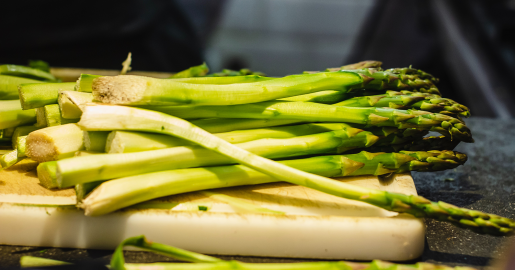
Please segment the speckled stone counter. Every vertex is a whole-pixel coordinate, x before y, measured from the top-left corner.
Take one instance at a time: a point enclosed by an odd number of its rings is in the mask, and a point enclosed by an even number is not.
[[[425,173],[412,173],[419,194],[433,201],[441,200],[462,207],[470,208],[515,219],[515,120],[498,120],[482,118],[471,118],[465,121],[471,129],[476,142],[472,144],[461,143],[455,150],[465,153],[470,157],[465,165],[450,171]],[[502,256],[506,253],[505,248],[506,243],[515,241],[515,237],[497,237],[481,235],[452,226],[438,221],[426,220],[427,227],[425,252],[417,261],[423,261],[453,265],[467,265],[485,269],[492,259]],[[38,256],[74,262],[88,260],[93,260],[102,263],[108,262],[112,251],[56,248],[26,247],[0,245],[0,268],[17,267],[19,258],[24,255]],[[172,261],[168,258],[144,252],[126,251],[126,258],[128,262],[141,262]],[[223,259],[234,259],[249,262],[297,262],[306,260],[271,258],[224,256]]]

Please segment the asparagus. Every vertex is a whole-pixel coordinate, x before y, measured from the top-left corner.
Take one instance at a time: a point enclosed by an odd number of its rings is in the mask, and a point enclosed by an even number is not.
[[[297,124],[307,122],[302,120],[282,119],[233,119],[229,118],[223,119],[215,118],[206,119],[192,120],[191,123],[211,133],[219,133],[232,131],[237,130],[241,130],[262,128],[280,126],[284,125]]]
[[[104,131],[95,132],[93,131],[84,131],[84,143],[86,151],[101,152],[105,152],[106,147],[106,143],[108,139],[108,136],[110,132]]]
[[[71,265],[71,263],[66,262],[57,260],[28,256],[22,256],[20,259],[20,267],[23,268],[27,268],[46,267],[50,266],[67,265]]]
[[[344,129],[351,134],[356,134],[363,131],[352,127],[346,124],[334,123],[321,123],[317,124],[304,124],[300,125],[276,127],[261,129],[241,130],[222,133],[215,133],[214,135],[227,141],[233,143],[241,143],[266,138],[290,138],[298,136],[308,135],[331,131]],[[137,152],[160,149],[178,146],[192,145],[191,143],[183,139],[162,134],[143,133],[139,132],[114,131],[109,135],[105,149],[105,153],[122,153]]]
[[[26,155],[30,158],[38,162],[41,162],[57,160],[69,157],[73,157],[75,152],[84,149],[83,132],[76,124],[66,124],[57,126],[49,127],[37,130],[29,134],[26,141]]]
[[[286,77],[251,83],[239,83],[224,85],[220,85],[185,83],[174,80],[147,78],[139,76],[123,75],[111,77],[99,77],[94,79],[92,85],[93,95],[95,99],[105,103],[132,105],[220,105],[243,104],[282,98],[315,92],[328,89],[345,91],[352,86],[363,84],[363,79],[359,74],[351,72],[325,72],[314,74],[292,75]]]
[[[413,151],[418,151],[441,150],[451,150],[455,148],[460,142],[456,140],[450,140],[449,138],[442,136],[432,136],[405,142],[398,144],[380,144],[379,142],[372,146],[366,149],[367,151],[376,152],[392,152],[404,150]]]
[[[320,176],[300,171],[285,165],[255,155],[223,140],[181,119],[157,112],[127,107],[99,105],[85,106],[83,115],[79,124],[83,129],[92,131],[117,129],[122,130],[133,130],[162,133],[184,138],[232,159],[237,162],[282,181],[304,186],[333,195],[364,202],[392,211],[408,213],[418,217],[427,217],[449,222],[481,233],[495,234],[500,235],[512,233],[515,226],[515,221],[495,215],[457,207],[443,202],[432,202],[420,196],[402,194],[364,188],[355,186]],[[58,166],[58,179],[61,170],[66,166]]]
[[[54,189],[58,188],[56,177],[57,167],[56,161],[47,161],[49,162],[44,162],[39,164],[37,167],[37,175],[41,185],[46,188],[49,189]]]
[[[205,76],[212,77],[220,77],[237,76],[252,75],[265,76],[265,74],[261,72],[258,72],[252,71],[249,69],[242,69],[238,71],[236,71],[228,69],[223,69],[222,72],[215,73],[207,75]]]
[[[0,161],[1,169],[6,169],[15,164],[23,159],[18,157],[18,153],[16,149],[15,149],[1,156],[0,157]]]
[[[246,185],[253,185],[274,182],[279,180],[241,165],[183,169],[165,171],[143,174],[121,178],[105,182],[96,188],[79,206],[85,209],[85,215],[103,215],[122,208],[145,201],[165,196],[201,190]],[[413,152],[387,153],[371,153],[363,151],[357,154],[345,155],[319,156],[305,159],[287,160],[278,162],[292,168],[327,177],[336,177],[362,175],[382,175],[392,173],[400,173],[410,171],[434,171],[454,168],[466,162],[466,155],[457,152],[447,151]]]
[[[35,80],[26,78],[17,77],[5,75],[0,75],[0,100],[10,100],[19,99],[18,88],[19,84],[38,83],[42,83],[42,81]]]
[[[62,117],[66,119],[79,119],[82,113],[80,106],[87,103],[93,102],[93,95],[90,93],[81,92],[73,91],[61,91],[58,96],[58,101],[59,107],[62,113]]]
[[[58,104],[52,104],[50,105],[46,105],[42,107],[36,108],[37,118],[37,127],[49,127],[62,125],[72,123],[78,122],[78,119],[66,119],[62,117],[60,108]]]
[[[303,102],[272,101],[241,105],[223,106],[170,106],[154,107],[154,109],[184,119],[207,118],[223,118],[228,117],[270,119],[295,119],[305,121],[317,121],[340,122],[373,125],[374,126],[390,126],[397,127],[401,129],[408,128],[416,128],[439,132],[443,135],[466,142],[473,142],[470,131],[461,120],[446,115],[422,111],[410,110],[401,110],[385,108],[375,108],[349,107]]]
[[[170,77],[171,78],[182,78],[197,77],[201,77],[206,75],[209,71],[209,67],[204,63],[198,66],[191,67],[185,70],[179,72]]]
[[[356,63],[354,63],[335,68],[329,68],[325,70],[328,71],[332,71],[349,70],[353,70],[369,68],[375,68],[380,69],[382,64],[382,62],[373,60],[369,60],[367,61],[363,61]],[[306,71],[303,73],[316,73],[321,71]]]
[[[12,137],[14,134],[14,132],[17,127],[13,127],[9,128],[3,129],[3,137],[5,138]]]
[[[0,100],[0,129],[12,128],[23,125],[35,123],[36,121],[36,113],[34,109],[28,110],[22,110],[19,100]]]
[[[467,117],[471,115],[467,107],[449,99],[443,98],[437,95],[424,93],[419,93],[407,91],[395,92],[397,91],[387,91],[386,94],[380,95],[356,97],[334,104],[336,106],[361,107],[388,107],[398,109],[407,109],[411,108],[434,112],[438,112],[448,114],[458,114]]]
[[[74,90],[75,83],[71,82],[65,83],[47,83],[27,84],[23,84],[18,87],[21,105],[24,110],[42,107],[46,105],[55,104],[58,102],[58,91],[69,91]]]
[[[16,148],[17,150],[17,154],[18,158],[22,158],[26,157],[26,140],[27,136],[19,136],[17,139],[17,144]]]
[[[297,101],[310,102],[326,104],[333,104],[344,100],[348,98],[349,94],[341,91],[329,90],[325,90],[327,91],[322,91],[309,94],[302,95],[284,98],[278,100],[293,101]]]
[[[60,188],[69,187],[81,183],[104,180],[150,172],[193,167],[232,164],[236,162],[232,159],[221,155],[200,146],[182,146],[157,150],[133,153],[115,154],[107,154],[91,156],[78,157],[71,159],[58,160],[57,165],[58,169],[57,180]],[[340,153],[347,150],[369,146],[377,141],[377,137],[368,132],[362,132],[356,129],[350,128],[315,134],[283,139],[262,139],[236,144],[239,147],[257,155],[272,158],[280,158],[314,154],[332,152]],[[147,164],[142,167],[138,164]]]
[[[37,69],[19,65],[0,65],[0,74],[9,75],[19,77],[30,78],[30,79],[50,81],[56,81],[56,78],[51,74],[42,70]]]
[[[21,136],[26,136],[31,132],[36,130],[39,129],[38,127],[34,126],[18,126],[20,127],[16,127],[11,138],[12,138],[12,145],[13,149],[16,149],[17,145],[17,138]]]
[[[213,257],[146,240],[145,236],[138,236],[125,239],[115,250],[111,259],[110,268],[114,270],[129,270],[160,269],[164,270],[173,269],[206,270],[263,270],[326,270],[334,269],[349,270],[357,269],[364,270],[434,270],[438,269],[445,270],[474,270],[473,268],[467,267],[450,267],[426,263],[417,263],[413,265],[407,265],[397,264],[376,260],[369,263],[340,261],[332,261],[326,262],[322,261],[312,262],[290,263],[245,263],[237,261],[226,261]],[[127,264],[126,265],[122,250],[126,246],[133,246],[145,250],[171,257],[182,261],[193,262],[193,264],[175,263]]]

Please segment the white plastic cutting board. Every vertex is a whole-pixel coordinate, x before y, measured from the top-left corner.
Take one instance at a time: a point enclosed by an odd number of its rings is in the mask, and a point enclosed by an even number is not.
[[[8,170],[0,171],[0,244],[38,246],[113,249],[125,238],[137,235],[145,235],[147,239],[207,254],[217,254],[355,260],[370,260],[375,259],[399,261],[414,259],[423,252],[425,228],[423,220],[406,215],[400,215],[363,203],[340,198],[303,187],[282,183],[276,183],[214,190],[220,193],[271,209],[286,212],[285,216],[241,212],[224,203],[195,192],[167,197],[155,202],[167,202],[170,207],[163,209],[149,209],[133,208],[98,217],[85,217],[82,211],[69,206],[55,207],[29,206],[25,204],[74,204],[75,198],[73,190],[49,191],[39,185],[35,173],[36,162],[26,160]],[[354,177],[338,179],[356,185],[409,194],[417,194],[410,174],[401,174],[386,184],[375,177]],[[197,211],[199,205],[208,206],[208,211]]]

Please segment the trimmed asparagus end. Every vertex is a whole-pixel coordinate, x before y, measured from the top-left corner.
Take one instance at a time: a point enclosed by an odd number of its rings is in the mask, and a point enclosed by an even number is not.
[[[106,77],[99,77],[93,80],[92,86],[93,94],[95,99],[105,103],[111,103],[122,104],[139,101],[142,97],[147,87],[147,81],[144,77],[128,75],[118,75],[120,76]]]
[[[56,177],[57,167],[56,161],[50,161],[48,162],[40,163],[37,168],[37,175],[41,185],[46,188],[49,189],[54,189],[58,188],[57,179]]]
[[[69,157],[73,157],[75,152],[84,149],[83,136],[83,131],[75,124],[68,124],[41,129],[33,132],[27,137],[26,150],[27,156],[36,161],[41,162],[51,161]]]

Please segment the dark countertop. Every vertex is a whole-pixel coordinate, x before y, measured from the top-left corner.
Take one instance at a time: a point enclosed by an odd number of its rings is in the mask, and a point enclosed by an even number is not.
[[[470,118],[466,122],[471,129],[476,142],[472,144],[461,143],[455,150],[465,153],[470,157],[465,165],[455,169],[441,172],[422,173],[414,172],[413,176],[419,194],[433,201],[441,200],[459,206],[495,214],[514,219],[515,215],[515,208],[511,205],[515,203],[515,120],[498,120],[483,118]],[[476,267],[481,269],[486,267],[493,258],[499,257],[506,253],[506,242],[514,242],[514,237],[498,237],[481,235],[438,221],[426,220],[427,229],[426,238],[426,247],[422,256],[417,260],[450,265],[467,265]],[[16,267],[20,257],[26,255],[43,257],[73,262],[92,259],[108,262],[112,251],[59,248],[29,247],[0,245],[0,268],[11,267]],[[125,251],[127,262],[141,262],[172,261],[166,257],[145,252]],[[296,262],[307,260],[292,259],[228,256],[220,256],[224,259],[233,259],[249,262]]]

